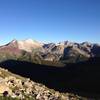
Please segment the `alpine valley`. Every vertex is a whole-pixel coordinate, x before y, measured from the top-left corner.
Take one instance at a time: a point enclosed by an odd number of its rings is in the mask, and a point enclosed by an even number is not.
[[[5,100],[5,98],[19,99],[24,100],[95,100],[100,99],[100,44],[94,43],[85,42],[81,43],[77,43],[73,42],[65,41],[57,43],[43,43],[30,39],[26,39],[28,40],[23,40],[17,41],[19,40],[13,40],[7,44],[5,45],[0,46],[0,68],[1,66],[0,73],[0,89],[1,99],[0,100]]]

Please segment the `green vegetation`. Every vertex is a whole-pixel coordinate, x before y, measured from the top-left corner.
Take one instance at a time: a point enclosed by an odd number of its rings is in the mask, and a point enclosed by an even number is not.
[[[0,96],[0,100],[21,100],[17,98],[8,97]]]
[[[20,56],[16,59],[19,61],[25,61],[32,62],[32,63],[46,65],[51,66],[55,66],[59,67],[60,66],[64,66],[64,64],[59,61],[53,61],[43,60],[43,59],[39,53],[39,52],[34,51],[34,53],[29,53],[24,51],[21,56]]]

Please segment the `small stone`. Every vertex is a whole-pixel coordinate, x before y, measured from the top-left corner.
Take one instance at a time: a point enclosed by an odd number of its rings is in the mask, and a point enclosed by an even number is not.
[[[6,96],[4,97],[8,96],[8,91],[4,91],[3,96]]]

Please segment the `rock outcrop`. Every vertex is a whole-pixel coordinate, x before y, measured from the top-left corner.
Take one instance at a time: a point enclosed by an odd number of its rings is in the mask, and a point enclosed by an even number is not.
[[[76,95],[69,93],[60,93],[57,91],[53,91],[55,90],[50,89],[43,85],[32,81],[28,78],[24,78],[22,77],[11,73],[7,70],[0,68],[0,96],[3,97],[7,97],[16,98],[20,100],[81,100],[79,99],[84,100],[88,100],[85,98],[83,98],[77,95]]]

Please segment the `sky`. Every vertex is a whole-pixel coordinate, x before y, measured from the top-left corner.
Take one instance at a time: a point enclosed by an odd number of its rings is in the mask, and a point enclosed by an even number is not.
[[[0,44],[4,44],[14,39],[21,40],[27,39],[30,38],[34,40],[45,42],[59,42],[68,40],[69,41],[82,42],[87,41],[95,43],[100,43],[100,0],[0,0]]]

